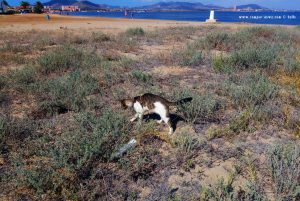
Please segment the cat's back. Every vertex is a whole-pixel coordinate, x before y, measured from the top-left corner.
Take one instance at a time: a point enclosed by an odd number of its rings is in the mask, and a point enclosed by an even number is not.
[[[137,101],[141,103],[142,105],[150,107],[154,106],[154,104],[158,102],[166,106],[168,106],[169,102],[168,100],[164,99],[164,98],[154,94],[149,93],[145,93],[145,94],[141,96],[135,97],[135,101]]]

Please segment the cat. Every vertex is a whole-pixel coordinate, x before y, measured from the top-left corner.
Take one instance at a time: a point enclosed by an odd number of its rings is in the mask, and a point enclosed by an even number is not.
[[[129,120],[132,122],[139,118],[140,122],[143,118],[143,116],[146,112],[151,113],[155,113],[159,115],[161,119],[157,121],[159,122],[157,123],[161,123],[163,122],[169,126],[169,134],[171,134],[174,132],[170,118],[169,110],[169,106],[176,106],[188,102],[192,101],[192,97],[182,99],[178,101],[174,102],[169,101],[164,98],[160,97],[160,96],[149,93],[146,93],[146,94],[129,99],[126,99],[120,100],[121,104],[124,109],[131,108],[133,108],[136,113],[134,117]]]

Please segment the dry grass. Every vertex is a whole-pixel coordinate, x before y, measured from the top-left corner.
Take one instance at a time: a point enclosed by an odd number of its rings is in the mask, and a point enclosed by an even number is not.
[[[70,30],[50,31],[32,31],[11,35],[4,32],[0,34],[0,53],[1,59],[0,82],[0,185],[7,188],[0,188],[0,199],[59,200],[192,200],[261,200],[275,198],[296,200],[300,198],[296,191],[300,181],[285,180],[279,174],[296,177],[299,158],[298,152],[300,127],[300,78],[299,63],[300,33],[292,28],[268,27],[239,28],[206,26],[201,29],[194,27],[177,27],[148,31],[141,28],[134,28],[111,36],[98,31],[74,33]],[[118,100],[147,92],[156,93],[173,101],[192,96],[192,102],[171,109],[172,124],[176,129],[173,135],[169,137],[167,126],[156,124],[156,116],[146,115],[142,124],[129,122],[133,112],[122,110]],[[133,138],[137,139],[137,145],[119,158],[114,158],[112,154]],[[283,164],[285,171],[274,165]],[[263,182],[261,178],[266,178],[269,182]],[[266,47],[275,47],[266,51]],[[204,186],[207,180],[211,184]],[[288,158],[289,153],[295,158]],[[244,49],[251,46],[256,48]]]

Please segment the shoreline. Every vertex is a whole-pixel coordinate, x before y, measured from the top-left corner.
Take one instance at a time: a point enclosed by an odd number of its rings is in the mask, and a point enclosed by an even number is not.
[[[175,27],[182,26],[206,26],[237,27],[266,26],[277,26],[294,27],[294,25],[285,25],[263,24],[246,23],[228,22],[219,22],[212,24],[203,22],[195,21],[181,21],[171,20],[149,19],[136,19],[105,17],[83,16],[62,15],[56,14],[50,14],[50,20],[45,19],[46,14],[17,14],[13,15],[0,15],[0,31],[9,31],[16,32],[34,30],[43,30],[45,31],[66,29],[77,30],[83,30],[98,29],[105,32],[112,33],[117,33],[130,28],[140,27],[147,30],[151,30],[159,28]]]

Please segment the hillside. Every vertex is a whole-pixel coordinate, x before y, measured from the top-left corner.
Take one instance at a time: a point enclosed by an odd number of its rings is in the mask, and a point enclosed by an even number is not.
[[[212,5],[205,5],[201,3],[197,3],[181,2],[161,2],[159,3],[158,3],[151,5],[136,7],[135,7],[136,9],[155,10],[202,10],[215,9],[219,9],[223,7]]]
[[[89,1],[85,0],[81,1],[71,0],[51,0],[51,1],[44,3],[44,5],[49,6],[53,6],[55,8],[59,8],[64,5],[71,5],[78,6],[80,9],[85,10],[92,10],[101,9],[118,8],[115,6],[111,6],[104,4],[99,4],[93,3]]]
[[[237,6],[237,9],[248,9],[252,10],[261,9],[267,9],[259,5],[255,4],[247,4],[245,5],[241,5]]]

